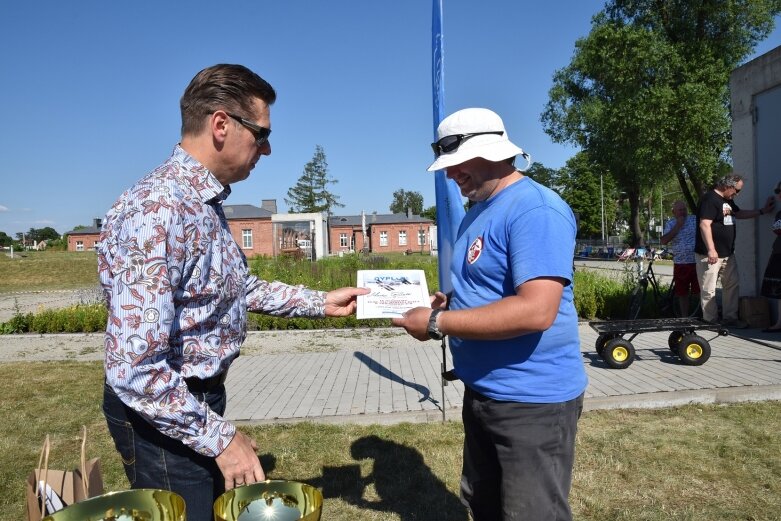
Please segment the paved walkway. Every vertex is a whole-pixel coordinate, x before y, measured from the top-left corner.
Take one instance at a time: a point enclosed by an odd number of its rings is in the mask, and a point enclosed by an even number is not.
[[[382,335],[366,334],[361,349],[331,350],[324,352],[274,352],[266,354],[240,356],[233,365],[228,376],[228,417],[236,422],[253,424],[308,421],[338,423],[394,423],[404,421],[437,421],[443,418],[459,420],[463,394],[463,383],[451,381],[442,392],[440,374],[442,352],[439,343],[432,341],[422,343],[412,339],[390,348],[383,344]],[[692,403],[717,403],[756,400],[781,400],[781,335],[761,332],[755,329],[734,331],[739,335],[759,340],[763,345],[733,336],[720,337],[709,331],[698,332],[711,343],[712,355],[705,364],[697,367],[682,365],[667,346],[668,332],[642,333],[632,341],[637,353],[634,363],[624,370],[610,369],[595,352],[596,333],[585,323],[579,327],[583,359],[590,382],[585,399],[585,409],[659,407]],[[303,333],[324,341],[336,333],[327,330]]]

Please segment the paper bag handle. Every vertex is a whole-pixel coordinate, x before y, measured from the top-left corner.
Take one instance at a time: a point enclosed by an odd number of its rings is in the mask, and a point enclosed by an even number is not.
[[[82,438],[80,460],[80,464],[82,483],[85,496],[84,495],[85,499],[89,497],[89,479],[87,475],[86,462],[86,451],[87,431],[86,426],[82,425]]]
[[[37,467],[37,476],[35,480],[35,495],[40,501],[40,511],[41,519],[43,518],[45,510],[45,495],[40,493],[40,482],[48,483],[48,462],[50,450],[50,439],[47,433],[42,447]]]

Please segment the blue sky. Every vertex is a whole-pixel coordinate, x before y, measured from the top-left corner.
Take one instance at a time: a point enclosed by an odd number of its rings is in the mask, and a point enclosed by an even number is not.
[[[228,204],[260,204],[262,199],[276,199],[281,212],[288,210],[284,199],[319,144],[325,149],[331,176],[339,181],[330,187],[344,205],[337,214],[388,213],[395,189],[420,191],[426,207],[435,204],[433,176],[424,170],[432,160],[431,55],[431,0],[359,1],[260,0],[121,2],[83,0],[76,2],[27,0],[23,2],[4,2],[0,10],[0,93],[6,123],[0,131],[0,230],[10,234],[50,226],[62,233],[101,217],[121,192],[168,157],[180,134],[179,97],[194,74],[204,67],[222,62],[245,64],[270,82],[279,94],[272,111],[272,155],[261,160],[248,180],[236,185]],[[502,115],[510,138],[546,166],[559,169],[576,150],[550,142],[539,121],[554,71],[568,65],[577,39],[589,34],[591,18],[605,3],[597,0],[486,0],[444,0],[445,113],[471,106],[488,107]],[[779,28],[757,48],[757,56],[781,44]]]

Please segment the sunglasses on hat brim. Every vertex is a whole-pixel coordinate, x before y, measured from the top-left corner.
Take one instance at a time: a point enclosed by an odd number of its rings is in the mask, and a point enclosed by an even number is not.
[[[457,134],[443,137],[436,142],[431,144],[435,157],[438,157],[442,154],[452,152],[458,149],[464,141],[474,136],[494,134],[495,135],[503,135],[505,131],[484,131],[486,132],[481,132],[462,134]]]

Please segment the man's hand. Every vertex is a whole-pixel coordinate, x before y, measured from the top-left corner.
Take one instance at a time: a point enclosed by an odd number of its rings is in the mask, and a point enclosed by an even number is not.
[[[713,264],[717,263],[719,258],[717,253],[715,249],[709,249],[707,254],[708,258],[708,262],[709,264]]]
[[[773,211],[775,206],[775,200],[774,196],[769,196],[765,203],[764,207],[762,208],[762,212],[763,214],[767,214]]]
[[[409,335],[421,341],[430,340],[427,332],[428,322],[433,308],[417,307],[406,311],[401,318],[393,318],[391,323],[395,326],[403,327]]]
[[[434,295],[430,297],[431,304],[431,308],[434,309],[440,308],[443,309],[447,309],[448,305],[448,299],[447,295],[437,290]]]
[[[325,315],[333,317],[342,317],[354,314],[357,308],[357,296],[369,294],[371,290],[367,288],[345,287],[330,291],[326,294],[325,305]]]
[[[255,451],[257,449],[256,442],[236,429],[234,437],[225,450],[216,458],[216,462],[225,480],[225,489],[229,490],[235,487],[266,480],[266,477]]]

